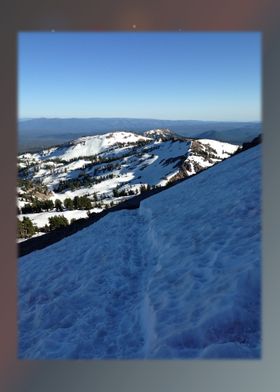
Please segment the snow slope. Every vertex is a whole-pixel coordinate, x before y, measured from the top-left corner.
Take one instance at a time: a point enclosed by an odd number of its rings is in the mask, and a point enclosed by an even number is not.
[[[260,358],[260,257],[261,253],[260,198],[260,146],[257,146],[152,197],[143,201],[138,210],[125,210],[109,214],[95,224],[47,248],[32,253],[19,259],[18,269],[19,297],[19,357],[28,359],[45,358]]]
[[[57,157],[64,160],[68,161],[76,158],[90,156],[94,155],[99,154],[107,150],[112,146],[119,143],[129,144],[138,142],[139,141],[148,141],[149,139],[140,135],[134,133],[128,132],[116,132],[114,133],[109,133],[102,135],[89,136],[80,138],[72,142],[70,146],[60,147],[53,149],[49,154],[47,149],[46,151],[45,158],[50,158]]]

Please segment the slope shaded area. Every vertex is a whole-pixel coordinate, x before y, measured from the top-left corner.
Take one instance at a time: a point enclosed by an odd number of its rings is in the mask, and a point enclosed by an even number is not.
[[[19,297],[19,358],[39,358],[219,358],[260,358],[260,238],[261,234],[260,217],[260,145],[221,163],[191,179],[143,201],[139,209],[111,213],[95,224],[43,250],[34,252],[19,259],[18,269]]]

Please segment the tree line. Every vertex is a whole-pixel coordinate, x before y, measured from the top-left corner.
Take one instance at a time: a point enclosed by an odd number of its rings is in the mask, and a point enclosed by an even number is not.
[[[114,178],[115,175],[112,173],[110,174],[98,177],[93,177],[88,174],[83,174],[81,175],[77,178],[73,179],[61,180],[56,187],[55,190],[57,193],[61,193],[65,191],[65,190],[69,190],[73,191],[76,189],[84,188],[89,187],[95,184],[101,183],[103,181]]]
[[[50,199],[46,200],[40,200],[36,198],[32,203],[27,204],[20,209],[18,209],[18,213],[27,214],[44,212],[56,210],[56,211],[61,212],[65,209],[68,210],[88,210],[92,208],[92,201],[86,196],[76,196],[72,199],[67,197],[63,203],[60,199],[56,199],[54,202]],[[97,200],[97,196],[94,193],[93,198],[94,202]]]
[[[48,221],[49,221],[49,225],[45,225],[44,227],[39,229],[31,220],[31,219],[27,217],[23,217],[23,219],[21,220],[17,219],[17,237],[20,239],[25,239],[33,237],[36,233],[41,232],[48,232],[59,228],[64,227],[69,225],[69,222],[67,218],[62,215],[57,215],[59,216],[54,216],[49,218]],[[72,222],[74,220],[71,220],[71,224]]]

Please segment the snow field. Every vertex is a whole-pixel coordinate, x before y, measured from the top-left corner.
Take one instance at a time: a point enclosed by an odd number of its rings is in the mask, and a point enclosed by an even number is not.
[[[260,358],[260,234],[260,147],[255,147],[185,182],[143,201],[138,210],[120,211],[109,214],[95,224],[49,247],[22,257],[19,261],[19,357],[32,359],[53,358],[237,358]]]

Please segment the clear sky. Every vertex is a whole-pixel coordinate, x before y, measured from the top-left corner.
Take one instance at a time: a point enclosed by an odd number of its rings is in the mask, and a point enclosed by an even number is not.
[[[89,33],[32,32],[18,34],[18,118],[29,117],[123,117],[138,118],[243,121],[257,121],[261,119],[261,33],[189,33],[181,32],[159,33],[123,32],[108,33]]]

